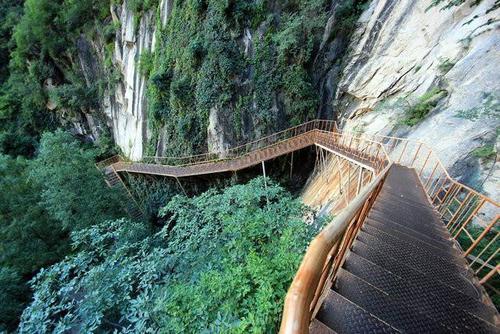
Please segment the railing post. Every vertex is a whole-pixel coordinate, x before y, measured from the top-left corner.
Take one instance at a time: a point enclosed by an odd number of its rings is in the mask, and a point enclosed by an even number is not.
[[[435,172],[435,171],[439,164],[438,163],[437,161],[436,163],[427,182],[426,183],[425,187],[424,188],[427,192],[428,193],[427,186],[428,188],[429,182],[431,182],[431,180]],[[433,184],[431,183],[430,183],[431,186]]]
[[[457,184],[452,181],[450,181],[451,183],[450,187],[448,189],[443,197],[443,198],[440,205],[437,207],[438,211],[440,211],[442,207],[446,208],[449,198],[452,198],[451,194],[454,193],[456,188],[458,187]]]
[[[363,169],[360,165],[359,169],[358,182],[356,193],[356,197],[359,193],[361,188],[362,176]]]
[[[466,204],[464,204],[464,208],[460,213],[455,219],[456,223],[451,226],[449,230],[452,235],[456,238],[458,237],[458,234],[460,234],[462,230],[461,227],[467,222],[468,218],[472,217],[468,214],[474,214],[474,212],[476,208],[474,205],[474,195],[471,195],[469,202]],[[464,217],[467,220],[460,222]]]
[[[408,141],[405,141],[405,144],[401,153],[397,161],[397,163],[400,163],[401,159],[403,155],[406,150],[408,143]]]
[[[458,208],[453,215],[447,225],[447,228],[448,226],[450,230],[452,230],[455,224],[454,220],[457,219],[461,211],[464,206],[468,201],[472,193],[470,191],[460,204]],[[456,195],[455,196],[456,198]]]
[[[480,235],[467,250],[464,254],[464,257],[467,257],[481,241],[496,223],[498,222],[500,215],[497,215],[492,221],[483,231]]]
[[[418,155],[418,153],[419,153],[422,146],[422,143],[420,143],[417,150],[416,151],[414,156],[409,166],[412,167]]]
[[[430,156],[432,151],[430,149],[429,152],[425,160],[424,164],[421,169],[419,173],[419,176],[420,178],[425,167]]]
[[[480,258],[491,245],[496,242],[496,241],[500,235],[500,232],[498,232],[495,236],[481,251],[474,259],[469,265],[469,267],[473,268],[472,267],[477,260],[480,260]],[[479,269],[475,271],[476,274],[481,270]]]
[[[500,264],[499,264],[494,268],[482,279],[481,279],[479,283],[482,285],[484,285],[490,278],[494,276],[494,274],[500,271]]]
[[[439,177],[439,178],[443,177],[442,181],[437,183],[436,184],[435,188],[433,189],[431,193],[435,193],[431,198],[433,206],[437,197],[442,190],[443,188],[443,186],[447,179],[446,177],[446,173],[442,173]]]

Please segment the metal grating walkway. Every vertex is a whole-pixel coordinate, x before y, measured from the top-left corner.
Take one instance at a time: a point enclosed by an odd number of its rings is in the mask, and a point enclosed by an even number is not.
[[[310,327],[310,333],[391,333],[395,332],[418,333],[499,333],[497,310],[486,302],[483,292],[439,217],[430,205],[416,173],[411,169],[396,165],[391,168],[382,189],[338,275],[333,287],[328,293]]]

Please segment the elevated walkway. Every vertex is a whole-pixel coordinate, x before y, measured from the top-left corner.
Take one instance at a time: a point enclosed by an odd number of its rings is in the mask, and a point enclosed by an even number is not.
[[[257,165],[261,163],[314,145],[326,150],[333,154],[350,161],[364,168],[373,172],[377,169],[383,168],[382,163],[384,162],[382,149],[376,155],[373,151],[377,144],[365,139],[357,148],[346,146],[345,138],[332,129],[329,131],[312,129],[263,146],[250,147],[236,152],[228,152],[222,157],[201,159],[195,162],[182,161],[177,165],[164,164],[169,161],[162,158],[149,158],[147,162],[132,162],[118,159],[108,166],[118,172],[123,172],[155,175],[178,178],[193,176],[239,171]]]
[[[234,148],[222,154],[205,154],[188,157],[149,157],[140,162],[131,162],[119,157],[113,157],[98,164],[110,184],[126,188],[118,175],[123,172],[157,175],[175,178],[238,171],[313,145],[344,161],[355,164],[360,176],[351,175],[351,169],[347,168],[347,177],[341,177],[340,172],[345,164],[337,163],[339,174],[330,179],[344,194],[338,194],[339,201],[332,206],[335,217],[311,242],[286,296],[281,325],[280,333],[375,333],[396,332],[425,333],[497,333],[499,317],[490,297],[500,298],[500,289],[498,253],[500,249],[499,206],[497,202],[458,182],[450,176],[437,156],[427,144],[402,138],[378,136],[361,136],[339,131],[332,121],[313,121]],[[317,177],[310,189],[330,188]],[[324,197],[307,194],[312,202],[322,202]],[[130,209],[130,214],[137,214],[136,210]]]

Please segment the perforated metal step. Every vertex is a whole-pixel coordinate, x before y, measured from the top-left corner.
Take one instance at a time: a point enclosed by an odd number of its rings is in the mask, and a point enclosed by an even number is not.
[[[352,251],[373,263],[378,265],[407,281],[412,283],[441,298],[448,298],[449,302],[455,304],[460,305],[463,309],[467,310],[487,319],[493,319],[496,313],[495,309],[486,305],[481,301],[479,292],[475,289],[471,291],[463,291],[451,285],[436,279],[432,273],[422,273],[382,253],[358,240],[354,243]]]
[[[424,243],[415,241],[414,239],[406,238],[401,235],[395,236],[394,233],[390,233],[377,228],[369,224],[365,224],[362,230],[367,233],[378,238],[379,239],[392,246],[399,248],[404,248],[420,258],[424,258],[428,261],[433,261],[436,265],[449,266],[455,265],[459,271],[466,272],[471,275],[470,271],[466,268],[466,263],[463,258],[456,256],[456,254],[451,254],[435,248]]]
[[[411,311],[423,313],[451,329],[461,332],[468,332],[475,330],[481,333],[494,333],[496,329],[494,323],[490,323],[483,319],[462,309],[460,305],[451,303],[448,298],[443,298],[443,295],[437,296],[431,291],[422,288],[410,281],[405,280],[400,277],[369,261],[356,254],[351,252],[346,261],[344,267],[349,272],[388,294],[396,301],[405,304]],[[493,317],[488,320],[493,321]]]
[[[388,220],[382,220],[376,219],[369,217],[365,223],[379,228],[385,231],[389,231],[400,234],[403,234],[413,238],[421,242],[424,242],[446,251],[453,253],[458,253],[458,251],[453,248],[454,244],[452,240],[448,238],[438,236],[434,234],[430,235],[421,233],[415,230]]]
[[[336,292],[332,290],[328,294],[319,311],[316,318],[322,323],[338,333],[397,333],[398,331],[355,304]],[[322,332],[314,330],[311,334],[318,334]]]
[[[412,268],[422,273],[429,275],[435,279],[452,286],[472,296],[479,297],[479,293],[475,287],[465,275],[461,272],[452,267],[439,265],[431,261],[432,259],[427,260],[426,258],[418,257],[406,248],[400,248],[392,246],[373,236],[361,231],[356,239],[364,243],[377,250],[377,252],[382,254],[382,257],[386,257],[400,263],[404,263],[408,267]]]
[[[382,291],[377,289],[364,281],[346,271],[341,269],[338,275],[335,287],[337,292],[355,304],[369,312],[398,330],[402,332],[411,333],[453,333],[454,331],[444,326],[438,322],[422,313],[417,313],[405,305]]]
[[[309,328],[309,332],[312,334],[335,334],[336,332],[334,331],[326,325],[324,324],[320,321],[316,319],[314,319],[311,324]]]
[[[446,238],[449,237],[449,234],[439,226],[437,222],[429,222],[429,218],[423,218],[418,216],[404,215],[395,214],[394,212],[390,213],[384,211],[374,207],[370,212],[369,217],[373,217],[374,219],[386,221],[385,220],[391,221],[415,230],[421,233],[428,235],[436,235],[442,238]]]

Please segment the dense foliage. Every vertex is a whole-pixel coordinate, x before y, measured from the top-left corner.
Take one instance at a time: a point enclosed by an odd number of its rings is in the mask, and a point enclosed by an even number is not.
[[[151,230],[147,221],[142,225],[122,220],[121,197],[107,188],[94,163],[114,150],[106,132],[103,111],[104,94],[110,91],[121,75],[111,60],[119,22],[113,22],[110,7],[121,5],[121,0],[0,0],[0,300],[0,330],[14,331],[20,314],[33,296],[27,282],[34,277],[35,298],[24,312],[22,331],[61,330],[134,330],[159,329],[174,332],[212,330],[240,332],[274,331],[285,290],[314,228],[300,222],[304,209],[282,189],[273,184],[265,194],[260,180],[221,193],[212,191],[196,198],[170,197],[181,192],[178,183],[128,179],[149,216],[157,218],[151,225],[162,231]],[[174,0],[171,15],[165,27],[156,21],[157,37],[155,52],[144,51],[136,60],[140,71],[148,80],[149,153],[155,150],[157,134],[163,132],[169,155],[181,155],[207,149],[207,126],[210,113],[216,111],[235,133],[227,134],[236,142],[313,118],[319,102],[313,74],[315,52],[323,38],[332,39],[337,34],[348,34],[364,1],[343,0],[338,8],[339,19],[330,36],[322,36],[332,2],[325,0]],[[159,22],[159,0],[129,0],[125,3],[133,13],[136,30],[144,14],[154,12]],[[75,138],[70,132],[86,132],[74,126],[89,115],[96,123],[95,145],[85,141],[91,136]],[[161,216],[157,217],[158,209],[168,203]],[[192,317],[200,318],[196,326],[190,325]]]
[[[0,284],[0,296],[9,296],[2,299],[0,328],[12,329],[15,325],[23,304],[30,298],[24,282],[42,267],[50,265],[62,259],[70,250],[69,233],[107,219],[116,219],[122,215],[117,194],[109,190],[94,165],[98,150],[86,147],[67,133],[60,131],[43,135],[40,145],[40,151],[35,159],[29,160],[20,157],[15,159],[0,153],[0,282],[8,282]]]
[[[205,331],[243,333],[276,332],[284,296],[307,244],[317,227],[303,223],[304,207],[279,186],[272,184],[265,188],[261,177],[243,185],[233,186],[221,192],[212,190],[196,197],[175,196],[161,211],[168,223],[158,232],[149,230],[143,225],[123,220],[109,221],[72,234],[73,245],[77,252],[63,261],[41,271],[32,282],[36,294],[33,303],[24,311],[20,328],[21,333],[40,331],[60,332],[70,330],[82,332],[113,330],[121,332],[145,332],[188,333]]]
[[[2,2],[0,9],[0,17],[5,17],[0,33],[3,38],[8,39],[0,51],[0,58],[7,60],[2,63],[1,75],[0,112],[0,151],[14,155],[30,155],[34,153],[41,134],[47,130],[53,130],[60,125],[60,116],[47,108],[49,100],[57,104],[60,113],[64,113],[69,120],[83,110],[90,113],[96,108],[98,95],[102,93],[104,82],[96,82],[91,87],[87,87],[80,66],[76,61],[77,40],[82,34],[93,35],[98,34],[98,27],[102,27],[109,14],[109,2],[103,1],[25,0],[24,4],[20,1]],[[47,89],[55,84],[55,89]]]
[[[145,73],[150,77],[148,98],[150,118],[150,127],[156,131],[164,131],[175,138],[175,146],[166,148],[174,154],[203,150],[206,145],[206,131],[210,112],[216,110],[234,126],[234,136],[240,139],[245,136],[243,124],[253,124],[257,131],[266,132],[314,117],[318,103],[318,97],[313,87],[311,68],[313,61],[314,50],[318,48],[326,18],[328,2],[323,0],[287,1],[276,3],[272,1],[222,0],[201,1],[197,0],[177,1],[173,3],[171,16],[166,26],[159,31],[158,42],[161,46],[157,47],[151,63],[151,55],[145,56]],[[249,46],[245,47],[239,39],[247,38]],[[150,150],[154,150],[155,144],[151,143]]]

